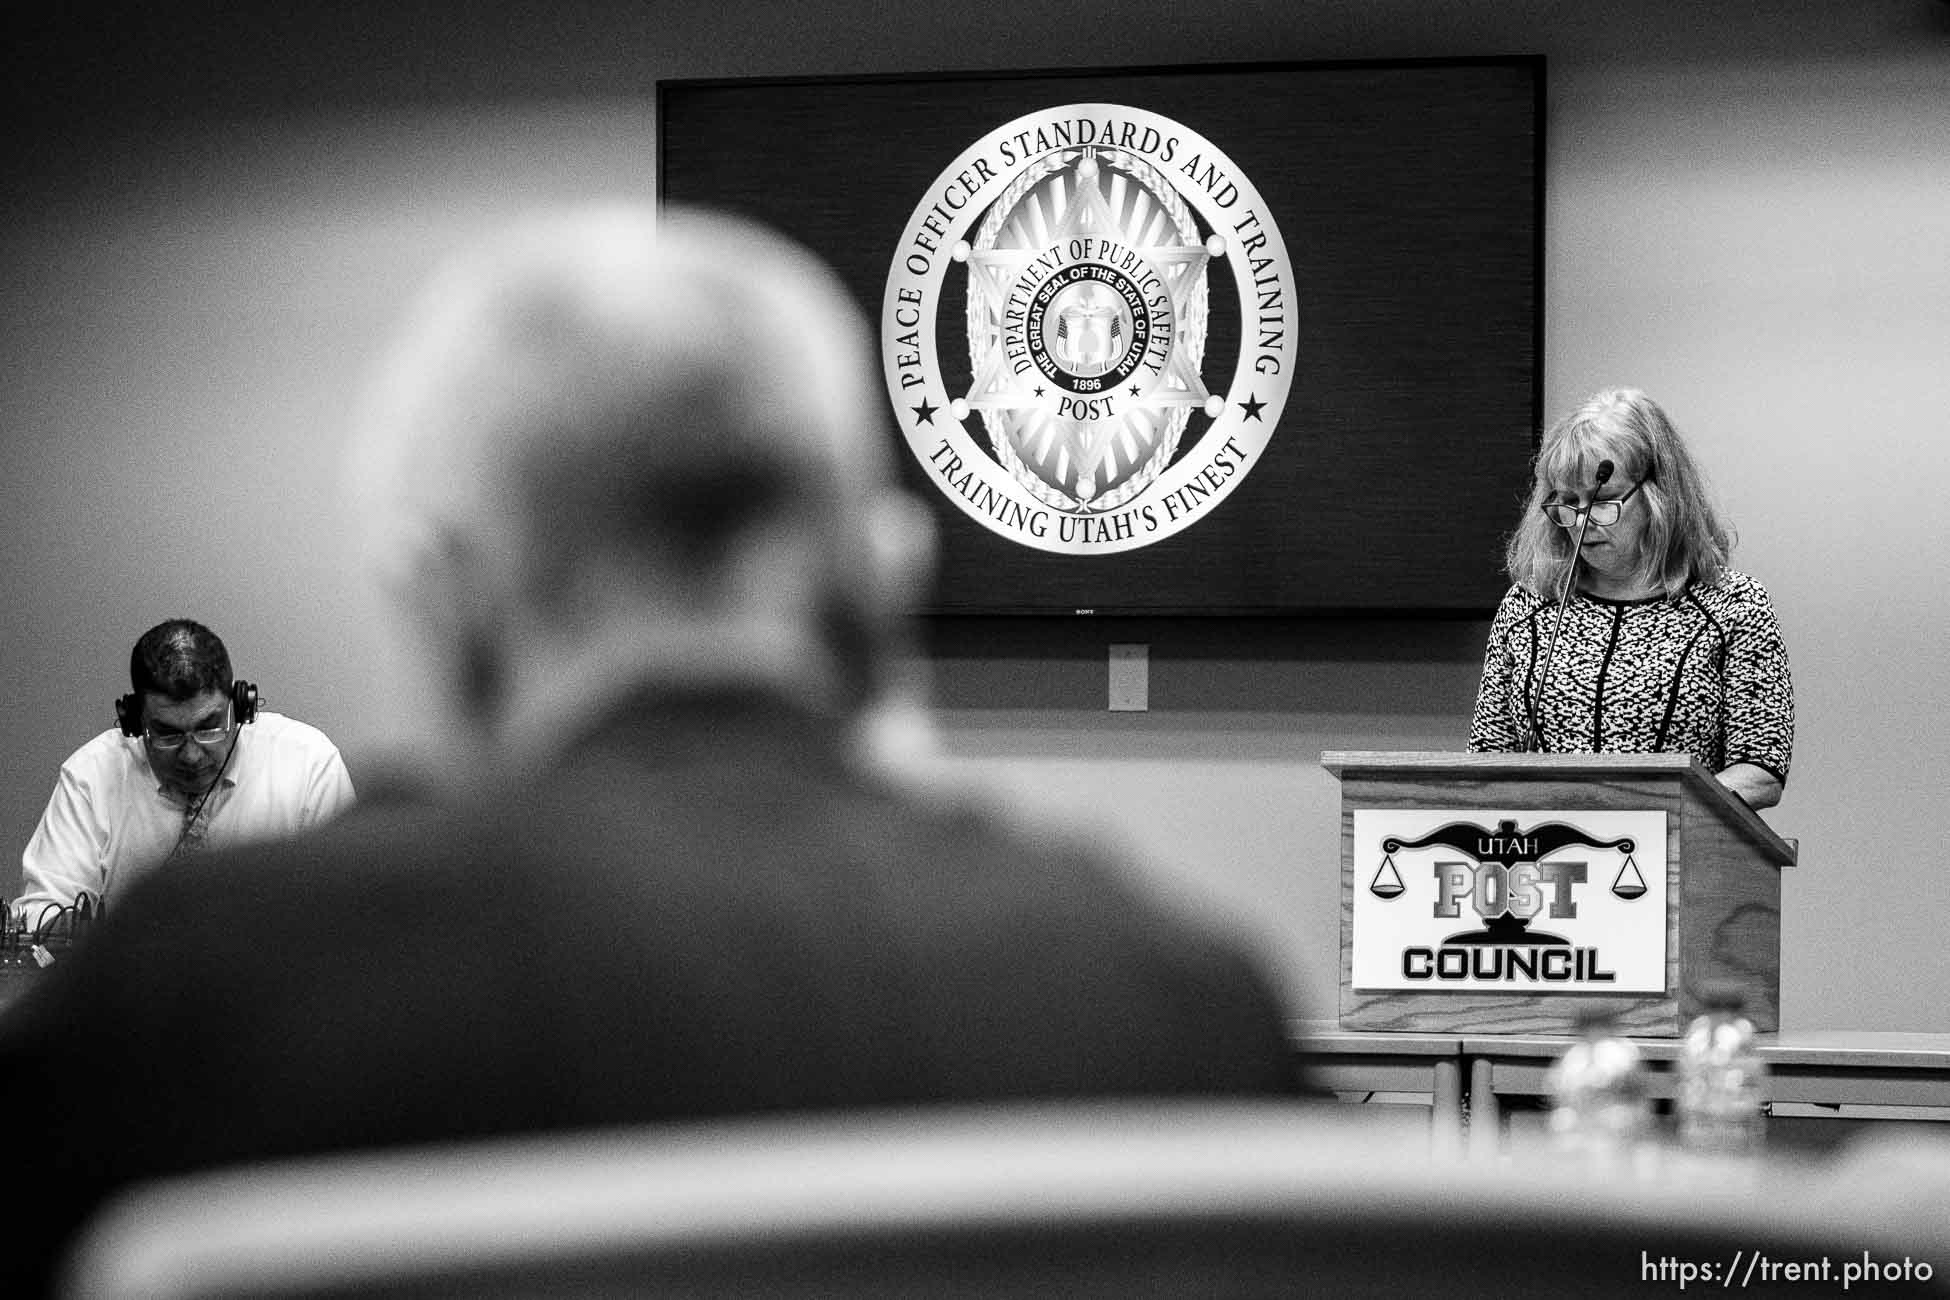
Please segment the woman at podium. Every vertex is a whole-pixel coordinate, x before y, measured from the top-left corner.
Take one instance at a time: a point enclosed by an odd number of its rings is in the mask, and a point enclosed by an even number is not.
[[[1642,391],[1614,388],[1600,393],[1551,427],[1538,449],[1529,503],[1505,550],[1511,585],[1494,616],[1468,742],[1474,752],[1688,752],[1756,809],[1779,802],[1792,756],[1794,713],[1788,656],[1776,615],[1763,585],[1727,564],[1733,540],[1689,451],[1663,409]]]

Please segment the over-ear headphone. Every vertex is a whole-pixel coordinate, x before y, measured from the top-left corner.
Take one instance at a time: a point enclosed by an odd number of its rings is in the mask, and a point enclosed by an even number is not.
[[[235,678],[230,691],[230,702],[234,724],[240,726],[254,721],[261,703],[255,684]],[[141,736],[144,731],[140,696],[132,692],[116,698],[114,705],[116,720],[122,735],[133,738]]]

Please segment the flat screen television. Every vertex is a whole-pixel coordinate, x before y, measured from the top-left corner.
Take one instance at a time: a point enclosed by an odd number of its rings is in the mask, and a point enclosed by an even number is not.
[[[1520,506],[1540,419],[1544,64],[1528,57],[778,79],[665,80],[657,86],[658,199],[739,211],[771,223],[829,260],[876,324],[889,430],[903,474],[939,517],[942,566],[930,613],[967,614],[1485,616],[1504,588],[1500,549]]]

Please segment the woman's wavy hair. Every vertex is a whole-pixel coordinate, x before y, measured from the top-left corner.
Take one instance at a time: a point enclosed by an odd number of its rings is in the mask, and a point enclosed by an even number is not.
[[[1641,390],[1620,388],[1601,391],[1546,431],[1533,462],[1533,483],[1525,513],[1506,543],[1505,561],[1511,580],[1546,598],[1556,596],[1572,558],[1571,531],[1552,523],[1541,508],[1564,484],[1590,485],[1601,459],[1614,462],[1613,483],[1639,484],[1638,495],[1648,519],[1639,577],[1675,597],[1692,582],[1714,582],[1726,567],[1735,537],[1720,517],[1700,469],[1664,410]]]

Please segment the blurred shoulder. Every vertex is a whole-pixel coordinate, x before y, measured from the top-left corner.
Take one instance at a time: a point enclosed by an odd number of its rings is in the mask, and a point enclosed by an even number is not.
[[[411,915],[415,926],[460,907],[481,883],[470,870],[488,850],[449,810],[417,802],[395,801],[371,807],[355,803],[334,820],[296,835],[256,840],[181,859],[170,870],[145,873],[117,900],[116,913],[187,933],[226,932],[268,934],[281,928],[307,932],[350,926],[371,932],[403,924],[394,914]]]
[[[907,834],[932,845],[938,862],[957,860],[991,880],[1020,873],[1047,878],[1050,871],[1091,876],[1121,866],[1113,835],[1102,830],[1092,818],[1067,814],[1060,806],[1030,797],[995,778],[937,760],[908,768],[897,776],[882,767],[860,774],[874,806],[873,816],[885,824],[904,826]]]

